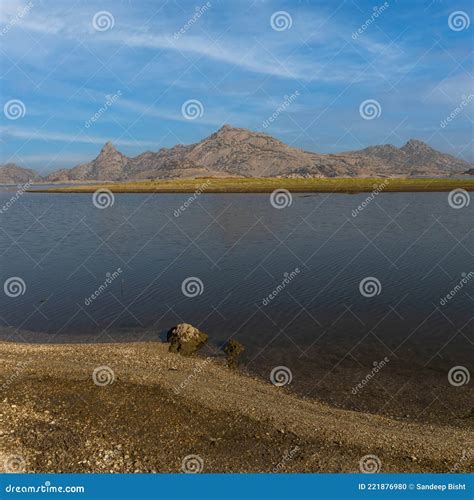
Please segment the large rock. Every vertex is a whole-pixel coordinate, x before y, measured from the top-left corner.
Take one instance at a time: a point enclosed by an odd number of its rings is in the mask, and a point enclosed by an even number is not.
[[[185,323],[181,323],[170,329],[167,335],[167,339],[170,344],[169,351],[187,356],[191,355],[197,351],[208,339],[208,335],[189,324]]]

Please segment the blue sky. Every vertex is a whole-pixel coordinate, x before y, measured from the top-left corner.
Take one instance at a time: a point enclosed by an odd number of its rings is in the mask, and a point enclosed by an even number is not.
[[[377,143],[390,143],[400,146],[410,138],[418,138],[439,149],[473,161],[474,100],[464,100],[474,93],[474,2],[467,0],[332,1],[160,0],[120,1],[4,0],[1,13],[1,154],[0,163],[10,161],[44,171],[67,167],[95,158],[104,142],[110,140],[127,155],[201,140],[225,123],[266,132],[291,145],[318,152],[335,152],[358,149]],[[360,104],[370,99],[378,102],[378,117],[368,120],[361,115]],[[203,110],[196,119],[188,119],[182,111],[183,102],[198,100]],[[440,124],[454,111],[455,117],[444,127]],[[264,122],[276,112],[276,118],[265,127]],[[293,96],[289,105],[282,107],[286,96]]]

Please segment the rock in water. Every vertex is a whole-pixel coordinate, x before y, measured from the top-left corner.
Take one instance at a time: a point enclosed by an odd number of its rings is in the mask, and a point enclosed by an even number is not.
[[[243,345],[237,341],[231,338],[226,344],[223,349],[226,355],[227,359],[227,364],[229,368],[236,368],[239,363],[239,356],[243,353],[245,349]]]
[[[170,329],[167,335],[167,339],[170,344],[169,351],[187,356],[191,355],[197,351],[208,339],[208,335],[189,324],[185,323],[181,323]]]

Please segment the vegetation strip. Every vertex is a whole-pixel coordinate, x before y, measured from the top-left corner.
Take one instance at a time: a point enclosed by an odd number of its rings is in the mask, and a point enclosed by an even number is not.
[[[267,193],[279,189],[286,189],[293,192],[320,192],[347,193],[370,192],[377,190],[385,192],[443,192],[455,189],[463,189],[467,191],[474,191],[474,179],[418,178],[278,178],[208,178],[160,180],[140,182],[106,183],[29,190],[29,192],[52,193],[92,193],[100,189],[107,189],[115,193],[186,193],[200,190],[204,193]],[[206,188],[202,188],[205,182]],[[383,183],[383,189],[379,188]]]

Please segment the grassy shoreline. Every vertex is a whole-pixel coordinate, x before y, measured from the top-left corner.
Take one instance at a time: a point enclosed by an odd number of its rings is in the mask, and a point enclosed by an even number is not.
[[[34,193],[92,193],[99,189],[107,189],[115,193],[191,193],[195,192],[204,193],[267,193],[279,189],[286,189],[292,192],[331,193],[355,193],[376,191],[381,192],[444,192],[456,189],[463,189],[467,191],[474,191],[474,179],[424,178],[281,178],[207,178],[203,178],[114,183],[109,182],[42,189],[32,189],[27,192]]]

